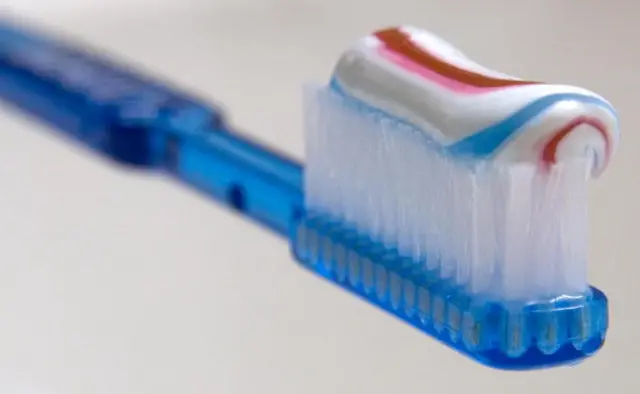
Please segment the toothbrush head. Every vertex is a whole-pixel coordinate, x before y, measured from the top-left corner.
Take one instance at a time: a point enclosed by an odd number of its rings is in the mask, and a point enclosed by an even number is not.
[[[479,66],[446,41],[413,26],[378,30],[349,47],[337,62],[329,86],[309,89],[306,99],[306,160],[304,184],[305,213],[292,234],[295,256],[312,270],[354,292],[458,350],[494,367],[522,369],[572,363],[594,353],[602,345],[608,322],[606,296],[588,284],[586,276],[588,179],[603,172],[618,142],[617,113],[605,99],[584,89],[523,80]]]

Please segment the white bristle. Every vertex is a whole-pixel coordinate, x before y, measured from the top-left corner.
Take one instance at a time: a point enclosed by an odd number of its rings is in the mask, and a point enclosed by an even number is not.
[[[311,87],[306,93],[306,137],[305,204],[309,211],[321,213],[341,222],[412,259],[471,293],[509,300],[532,300],[578,293],[586,290],[587,186],[589,164],[584,160],[561,162],[546,170],[531,164],[499,164],[488,161],[471,163],[445,156],[418,131],[382,115],[366,111],[331,90]]]

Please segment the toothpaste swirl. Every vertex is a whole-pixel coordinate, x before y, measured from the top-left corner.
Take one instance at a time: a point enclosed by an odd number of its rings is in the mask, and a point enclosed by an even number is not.
[[[618,143],[619,135],[617,115],[610,103],[600,96],[585,89],[571,86],[548,84],[524,80],[491,70],[471,60],[449,43],[423,30],[411,27],[400,27],[380,30],[360,40],[343,54],[334,71],[332,85],[334,89],[363,103],[371,110],[380,111],[391,117],[415,127],[450,153],[467,157],[508,162],[533,162],[537,164],[549,165],[563,159],[591,156],[593,161],[592,175],[597,176],[605,169]]]

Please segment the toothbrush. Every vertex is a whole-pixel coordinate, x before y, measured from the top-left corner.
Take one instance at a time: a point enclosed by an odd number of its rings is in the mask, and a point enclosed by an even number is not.
[[[310,86],[305,90],[306,165],[302,165],[241,135],[226,123],[222,112],[204,102],[90,52],[6,20],[0,22],[0,98],[46,122],[86,146],[121,163],[161,171],[199,189],[289,239],[293,255],[304,267],[397,317],[453,349],[485,365],[502,369],[533,369],[578,363],[601,348],[608,326],[607,297],[586,282],[587,181],[603,173],[618,142],[618,120],[612,106],[601,97],[584,89],[525,81],[481,67],[444,40],[421,29],[409,26],[380,30],[356,42],[341,55],[328,85]]]

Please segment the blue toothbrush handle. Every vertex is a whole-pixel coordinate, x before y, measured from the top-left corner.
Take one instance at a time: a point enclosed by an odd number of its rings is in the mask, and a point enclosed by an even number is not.
[[[147,78],[127,67],[115,64],[108,59],[49,36],[17,26],[7,20],[0,20],[0,98],[51,125],[76,141],[123,164],[162,170],[220,200],[283,235],[288,234],[292,219],[300,212],[302,199],[302,168],[300,164],[242,136],[226,125],[222,112],[198,99],[160,82]]]
[[[235,133],[223,129],[206,131],[192,135],[178,128],[158,132],[155,152],[164,152],[162,162],[168,172],[175,174],[177,178],[203,191],[208,195],[226,203],[234,209],[252,218],[285,237],[289,236],[292,224],[302,213],[302,167],[294,161]]]

